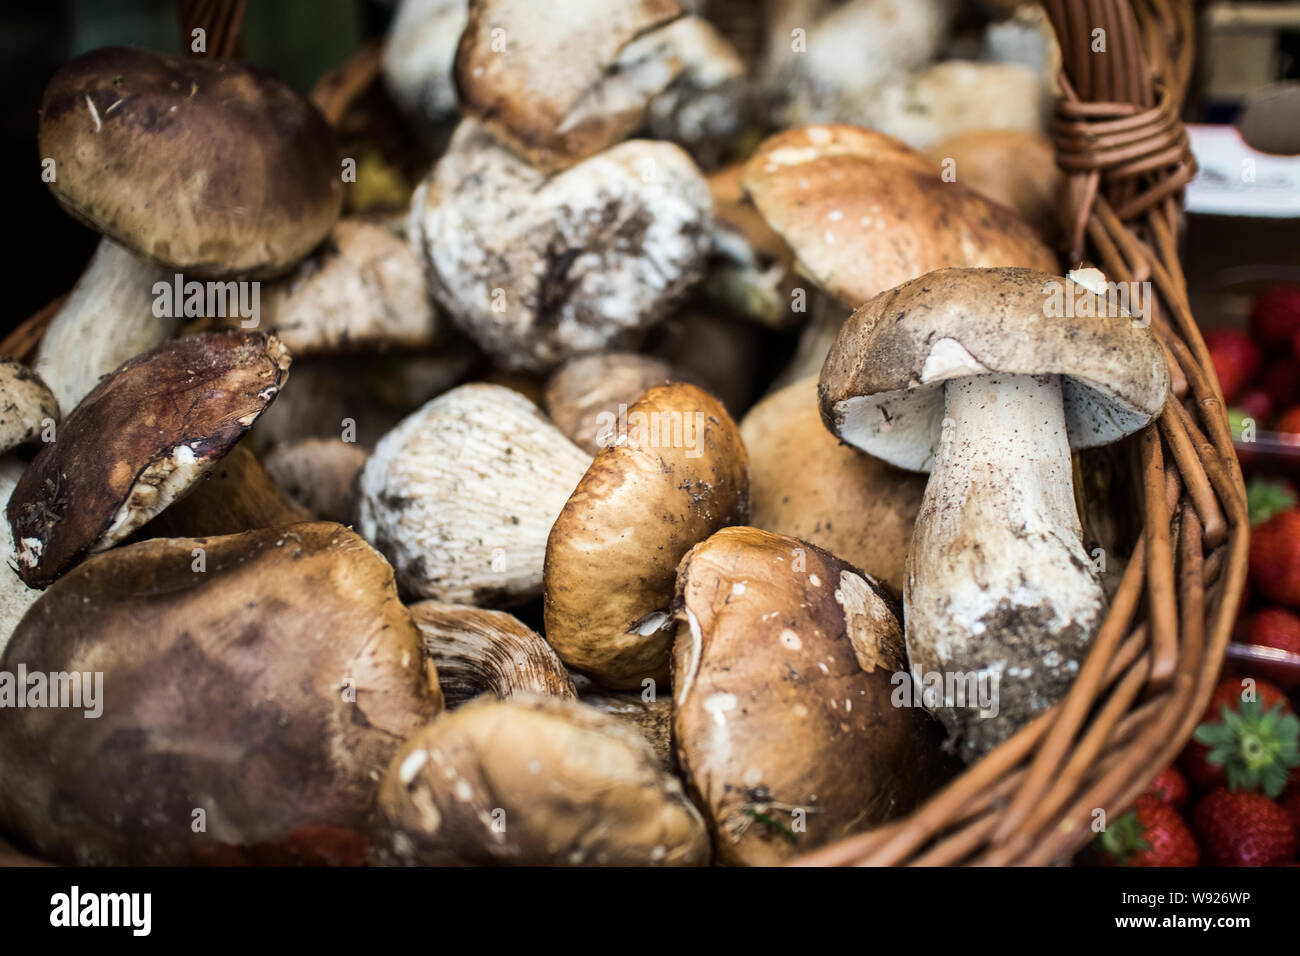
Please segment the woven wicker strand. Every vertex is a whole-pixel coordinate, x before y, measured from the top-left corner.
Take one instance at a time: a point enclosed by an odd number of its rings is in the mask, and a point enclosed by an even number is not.
[[[1221,391],[1190,309],[1176,247],[1180,194],[1196,171],[1179,113],[1191,74],[1194,13],[1188,0],[1048,0],[1044,4],[1061,44],[1064,76],[1052,132],[1066,182],[1062,211],[1069,264],[1093,260],[1113,282],[1150,282],[1153,289],[1148,317],[1170,360],[1174,393],[1163,415],[1136,438],[1144,529],[1098,637],[1069,694],[902,821],[839,842],[796,861],[805,865],[1042,865],[1066,861],[1092,837],[1096,810],[1120,814],[1186,743],[1214,688],[1245,581],[1249,529],[1242,476],[1233,450]],[[1102,36],[1106,52],[1092,48]]]

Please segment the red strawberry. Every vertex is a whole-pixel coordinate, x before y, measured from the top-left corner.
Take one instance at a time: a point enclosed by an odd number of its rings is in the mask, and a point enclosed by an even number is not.
[[[1289,862],[1295,856],[1299,840],[1293,822],[1277,803],[1261,794],[1218,789],[1202,798],[1193,810],[1192,822],[1204,862],[1211,866],[1278,866]]]
[[[1300,615],[1284,608],[1267,608],[1260,611],[1251,619],[1245,642],[1284,651],[1293,654],[1300,655]],[[1300,686],[1300,682],[1278,680],[1279,685],[1289,689]]]
[[[1289,345],[1300,328],[1300,286],[1280,284],[1269,289],[1256,300],[1251,311],[1250,325],[1253,336],[1263,345]]]
[[[1225,786],[1232,790],[1260,790],[1270,797],[1278,796],[1286,785],[1290,769],[1300,764],[1300,725],[1283,691],[1267,681],[1231,677],[1221,680],[1199,725],[1180,757],[1180,766],[1202,791]]]
[[[1249,557],[1249,574],[1254,590],[1270,600],[1300,608],[1300,509],[1289,509],[1276,514],[1253,529]]]
[[[1231,403],[1245,388],[1261,369],[1263,357],[1258,345],[1245,333],[1230,329],[1214,329],[1204,332],[1204,339],[1217,373],[1226,400]]]
[[[1250,417],[1258,423],[1266,421],[1272,416],[1274,408],[1274,402],[1272,397],[1266,389],[1255,387],[1247,390],[1240,396],[1235,404],[1243,417]]]
[[[1155,797],[1159,801],[1170,805],[1178,809],[1185,807],[1190,797],[1190,790],[1187,778],[1173,765],[1169,765],[1147,785],[1144,795]]]
[[[1256,476],[1251,479],[1247,486],[1247,499],[1249,520],[1252,526],[1260,524],[1282,511],[1295,507],[1299,500],[1294,485],[1288,479],[1269,476]]]
[[[1288,815],[1297,829],[1297,833],[1300,834],[1300,777],[1292,782],[1278,799],[1278,803]]]
[[[1101,864],[1109,866],[1152,867],[1191,867],[1197,864],[1199,853],[1192,832],[1174,807],[1145,793],[1138,797],[1135,807],[1112,822],[1095,842]]]
[[[1277,421],[1275,427],[1277,431],[1291,433],[1300,433],[1300,407],[1293,406],[1280,416]]]

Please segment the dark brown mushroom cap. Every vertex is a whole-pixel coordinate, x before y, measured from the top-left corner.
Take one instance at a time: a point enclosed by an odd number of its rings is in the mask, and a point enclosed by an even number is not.
[[[305,99],[265,72],[231,60],[183,59],[132,48],[112,47],[88,52],[63,65],[48,84],[42,103],[39,136],[40,155],[55,161],[56,178],[49,184],[56,198],[72,215],[151,262],[201,277],[266,276],[286,271],[324,238],[342,209],[341,170],[332,134],[320,113]]]
[[[280,341],[263,333],[218,332],[179,338],[129,361],[103,380],[67,417],[59,428],[58,441],[41,448],[9,500],[7,514],[18,553],[18,573],[30,587],[45,587],[89,553],[112,546],[166,507],[234,446],[272,400],[285,380],[290,358]]]
[[[101,715],[88,720],[80,707],[6,709],[0,725],[0,825],[49,860],[86,864],[175,864],[240,861],[277,847],[333,862],[361,862],[381,774],[398,745],[441,709],[435,676],[421,657],[416,629],[397,595],[390,566],[360,538],[336,523],[309,523],[222,537],[148,540],[96,556],[56,582],[23,618],[0,663],[6,671],[102,674]],[[205,812],[206,833],[192,830],[196,808]]]
[[[1148,326],[1125,311],[1117,294],[1111,302],[1070,278],[1030,269],[942,269],[904,283],[864,304],[845,323],[823,366],[819,387],[820,410],[827,427],[846,441],[897,466],[918,471],[929,471],[942,430],[945,382],[965,376],[992,373],[1061,376],[1071,448],[1078,449],[1107,444],[1138,430],[1160,413],[1170,389],[1170,375],[1164,351]]]
[[[922,709],[893,705],[894,675],[907,670],[898,606],[874,582],[830,554],[800,540],[747,527],[726,528],[691,550],[681,563],[674,609],[678,627],[673,655],[674,739],[682,772],[709,820],[720,863],[769,865],[909,812],[941,783],[952,767],[942,751],[943,732]]]
[[[691,547],[720,528],[745,521],[748,509],[748,461],[738,428],[717,399],[692,385],[676,383],[650,389],[627,412],[626,433],[597,455],[553,525],[547,543],[544,577],[546,638],[567,665],[588,674],[609,688],[635,688],[647,679],[665,681],[673,631],[668,613],[679,560]]]

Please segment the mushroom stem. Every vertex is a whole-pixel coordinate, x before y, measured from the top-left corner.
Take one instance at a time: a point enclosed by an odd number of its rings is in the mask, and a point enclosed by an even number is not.
[[[909,552],[905,608],[909,648],[915,673],[980,671],[996,676],[1002,705],[1019,692],[1047,698],[1053,689],[1026,678],[1053,651],[1079,659],[1098,626],[1105,604],[1099,581],[1081,541],[1081,528],[1073,500],[1070,452],[1060,376],[983,375],[946,383],[944,428]],[[947,699],[938,714],[951,726],[970,723],[942,710],[955,706]],[[991,642],[998,648],[996,655],[983,654]],[[1030,702],[1038,710],[1053,698]]]

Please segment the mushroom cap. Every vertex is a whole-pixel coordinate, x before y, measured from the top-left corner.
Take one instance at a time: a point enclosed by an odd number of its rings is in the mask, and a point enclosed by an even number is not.
[[[1053,143],[1038,131],[1011,129],[979,129],[959,133],[929,148],[926,152],[937,165],[949,159],[954,160],[956,176],[964,185],[1012,210],[1043,237],[1050,240],[1058,233],[1058,192],[1062,187],[1063,177],[1057,165]]]
[[[603,447],[600,438],[607,433],[611,441],[614,436],[601,426],[609,414],[617,416],[620,406],[630,407],[651,387],[666,383],[675,377],[668,362],[657,357],[629,352],[606,352],[581,356],[571,359],[557,369],[547,381],[544,394],[545,408],[552,421],[570,440],[593,456]]]
[[[131,360],[105,378],[67,416],[58,430],[58,441],[44,446],[32,461],[9,502],[7,514],[18,550],[18,573],[28,585],[43,588],[89,553],[111,547],[167,507],[237,443],[275,396],[286,378],[290,357],[280,341],[263,333],[215,332],[176,339]]]
[[[990,373],[1062,376],[1067,429],[1073,450],[1111,443],[1143,427],[1162,410],[1171,384],[1164,350],[1146,325],[1072,279],[1030,269],[994,269],[943,269],[907,282],[861,306],[845,324],[824,364],[819,387],[821,412],[827,427],[846,441],[894,465],[916,471],[930,470],[942,431],[945,381]]]
[[[483,605],[517,604],[540,594],[547,534],[591,459],[557,430],[528,399],[507,387],[473,382],[444,393],[410,415],[379,441],[358,478],[357,529],[391,561],[404,592],[417,597]]]
[[[424,653],[435,663],[447,708],[452,709],[484,694],[500,699],[532,694],[575,700],[578,696],[572,680],[554,651],[540,635],[506,612],[436,601],[422,601],[411,605],[408,609],[420,633]]]
[[[927,157],[883,133],[847,125],[814,125],[786,131],[770,137],[746,163],[742,184],[764,217],[793,250],[798,268],[827,292],[852,308],[911,278],[945,267],[1017,266],[1051,270],[1058,268],[1055,256],[1029,226],[1004,207],[955,182],[941,181]]]
[[[0,659],[15,628],[32,603],[40,596],[41,592],[27,586],[9,565],[14,559],[15,551],[11,532],[7,522],[0,522]],[[15,456],[7,455],[0,459],[0,503],[7,504],[27,465]]]
[[[56,582],[23,618],[0,663],[10,672],[23,663],[29,672],[102,674],[101,714],[89,720],[78,707],[9,709],[0,728],[0,823],[46,858],[81,864],[172,864],[247,861],[261,852],[296,849],[310,859],[361,862],[380,775],[399,743],[437,713],[442,703],[435,676],[421,657],[416,630],[396,594],[390,566],[356,534],[334,523],[311,523],[221,537],[148,540],[95,556]],[[192,831],[195,808],[205,810],[206,832]]]
[[[401,0],[394,15],[383,51],[383,77],[388,91],[404,111],[427,129],[456,120],[458,101],[453,78],[453,66],[460,39],[468,18],[468,0]]]
[[[739,431],[718,400],[692,385],[677,383],[650,389],[627,411],[626,434],[597,455],[554,523],[547,542],[545,572],[545,636],[566,664],[613,688],[640,687],[646,678],[662,683],[667,678],[672,629],[669,614],[678,562],[691,547],[724,526],[744,522],[748,507],[748,461]]]
[[[876,578],[901,597],[905,579],[905,562],[913,526],[924,495],[926,478],[894,467],[839,440],[822,424],[818,402],[816,377],[812,375],[772,393],[752,408],[739,425],[750,460],[750,524],[761,529],[802,539],[827,550]]]
[[[676,0],[569,0],[556,6],[539,27],[535,0],[471,0],[468,20],[455,59],[454,74],[463,114],[481,119],[497,137],[541,167],[563,166],[601,151],[627,136],[640,126],[649,102],[669,85],[683,66],[667,45],[654,42],[654,31],[684,14]]]
[[[55,396],[39,375],[22,363],[7,357],[0,357],[0,454],[31,441],[40,435],[47,420],[57,422],[60,416],[59,404]]]
[[[678,626],[673,656],[675,746],[687,783],[709,820],[720,862],[772,866],[793,855],[907,813],[941,783],[948,771],[941,728],[921,709],[893,705],[894,675],[907,669],[898,605],[873,581],[830,554],[800,540],[747,527],[726,528],[691,550],[681,564],[674,610]],[[797,808],[806,811],[806,833],[789,823]]]
[[[184,59],[132,48],[112,47],[90,51],[68,62],[51,78],[42,102],[39,138],[40,156],[54,159],[57,178],[49,184],[59,203],[74,216],[149,261],[196,276],[272,275],[285,271],[322,240],[338,216],[343,194],[337,152],[330,129],[316,109],[290,88],[259,69],[225,59]]]
[[[624,722],[580,703],[547,697],[520,697],[507,701],[479,700],[439,717],[413,736],[393,759],[381,785],[380,802],[396,858],[415,864],[512,865],[699,865],[709,862],[708,836],[698,810],[688,801],[677,779],[661,769],[649,744]]]
[[[346,523],[350,511],[349,502],[355,478],[368,457],[368,451],[355,443],[345,442],[337,438],[309,438],[278,445],[266,454],[263,465],[267,473],[291,498],[301,504],[317,519]]]

